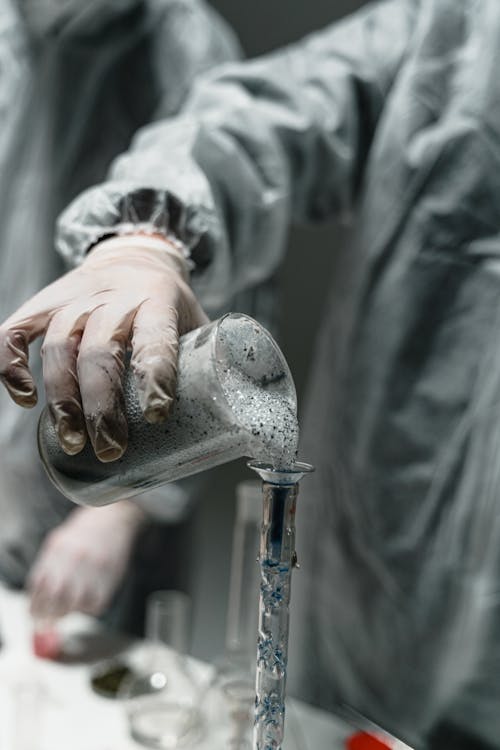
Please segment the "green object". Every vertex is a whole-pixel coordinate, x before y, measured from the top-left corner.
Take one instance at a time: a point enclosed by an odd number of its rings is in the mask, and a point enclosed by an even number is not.
[[[91,686],[95,693],[107,698],[116,698],[125,680],[127,680],[134,674],[130,667],[124,663],[115,663],[104,670],[100,670],[91,677]]]

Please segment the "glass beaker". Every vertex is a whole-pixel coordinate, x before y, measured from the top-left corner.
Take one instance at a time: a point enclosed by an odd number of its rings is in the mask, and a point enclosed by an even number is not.
[[[294,462],[298,441],[297,406],[295,388],[286,360],[271,335],[254,320],[245,315],[230,314],[182,337],[180,343],[176,400],[171,414],[164,424],[147,424],[142,414],[130,369],[125,374],[125,402],[129,433],[128,446],[122,458],[110,463],[100,463],[89,444],[77,456],[69,456],[61,449],[47,409],[41,415],[38,433],[39,452],[50,479],[61,492],[76,503],[87,505],[102,505],[132,496],[165,483],[202,471],[243,456],[275,462],[277,466],[286,467]]]
[[[203,723],[200,708],[200,692],[205,688],[193,672],[186,653],[190,633],[191,605],[189,596],[179,591],[160,591],[152,594],[147,601],[146,628],[147,643],[145,648],[143,669],[134,677],[124,684],[120,697],[124,699],[131,736],[138,742],[146,746],[166,750],[196,746],[203,733]]]

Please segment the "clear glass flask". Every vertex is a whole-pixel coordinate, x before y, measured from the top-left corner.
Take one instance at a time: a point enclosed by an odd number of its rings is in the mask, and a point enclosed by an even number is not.
[[[132,375],[128,370],[125,376],[125,402],[129,433],[127,450],[119,460],[102,464],[95,456],[89,444],[76,456],[69,456],[61,449],[47,409],[41,415],[38,433],[39,453],[50,479],[61,492],[74,502],[85,505],[102,505],[132,496],[171,481],[202,471],[243,456],[274,462],[277,466],[287,466],[294,461],[298,442],[297,407],[295,388],[286,360],[271,335],[254,320],[245,315],[230,314],[182,337],[180,343],[176,400],[171,414],[164,424],[151,425],[146,422],[140,409]]]
[[[143,653],[143,663],[137,674],[123,685],[120,696],[124,701],[131,735],[139,744],[162,750],[171,750],[195,747],[203,736],[204,726],[200,709],[201,695],[206,687],[194,672],[187,654],[190,629],[191,605],[189,596],[179,591],[160,591],[152,594],[148,600],[146,622],[146,643]]]

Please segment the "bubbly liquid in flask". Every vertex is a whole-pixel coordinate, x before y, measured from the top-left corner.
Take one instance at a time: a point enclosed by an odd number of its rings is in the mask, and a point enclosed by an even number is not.
[[[240,423],[246,424],[254,437],[253,459],[270,463],[277,469],[284,470],[292,466],[296,458],[298,448],[299,428],[296,414],[289,401],[279,393],[267,391],[249,377],[245,377],[240,373],[236,374],[229,369],[224,375],[222,386],[233,412]]]
[[[132,373],[127,369],[124,382],[124,395],[129,436],[127,449],[119,460],[106,464],[98,461],[89,444],[77,456],[68,456],[62,451],[47,410],[42,414],[39,427],[39,450],[47,472],[60,491],[75,502],[88,505],[101,505],[116,501],[244,456],[270,461],[276,465],[292,463],[297,449],[296,395],[290,371],[282,354],[270,335],[254,321],[246,316],[232,314],[183,336],[180,343],[177,392],[172,411],[165,423],[152,425],[146,423],[142,414]]]

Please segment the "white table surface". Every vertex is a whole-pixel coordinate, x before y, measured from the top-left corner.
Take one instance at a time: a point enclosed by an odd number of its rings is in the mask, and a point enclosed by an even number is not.
[[[129,738],[123,707],[120,702],[100,697],[93,693],[89,684],[89,675],[92,664],[64,664],[34,658],[31,649],[31,624],[27,609],[26,595],[0,588],[0,629],[3,645],[0,651],[0,750],[138,750],[139,746]],[[352,731],[350,727],[326,713],[289,699],[287,703],[287,718],[290,733],[297,737],[293,744],[294,749],[300,742],[300,750],[345,750],[345,740]],[[92,620],[79,615],[72,615],[62,623],[63,631],[71,636],[81,632],[94,633],[96,641],[101,632]],[[283,750],[287,750],[286,739]]]

